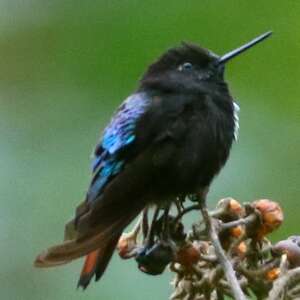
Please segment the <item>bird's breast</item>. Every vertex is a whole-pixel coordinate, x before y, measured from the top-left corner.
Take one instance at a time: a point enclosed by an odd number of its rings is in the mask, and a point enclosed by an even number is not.
[[[204,116],[200,113],[187,118],[185,122],[185,130],[182,130],[183,133],[175,140],[167,139],[159,145],[159,148],[154,157],[154,162],[158,165],[163,166],[161,170],[161,184],[181,193],[192,193],[208,186],[214,177],[220,170],[227,160],[234,136],[234,120],[233,115],[225,117],[219,118],[209,115]]]

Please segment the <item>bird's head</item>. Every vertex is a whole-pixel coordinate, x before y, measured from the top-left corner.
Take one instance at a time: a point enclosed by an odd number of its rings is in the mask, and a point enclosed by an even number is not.
[[[163,90],[169,92],[204,92],[209,89],[214,91],[216,87],[226,87],[224,80],[224,74],[225,64],[230,60],[256,44],[262,41],[266,38],[271,35],[271,32],[267,32],[244,45],[234,50],[229,52],[222,56],[219,56],[206,49],[190,43],[183,43],[180,46],[172,48],[167,51],[155,62],[148,68],[141,81],[141,87]]]

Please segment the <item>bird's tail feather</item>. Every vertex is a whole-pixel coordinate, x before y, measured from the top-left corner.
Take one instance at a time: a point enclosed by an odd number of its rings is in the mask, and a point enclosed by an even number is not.
[[[87,289],[86,288],[95,274],[95,280],[98,281],[102,276],[111,258],[117,243],[120,235],[112,240],[104,246],[92,252],[86,256],[84,265],[83,266],[78,283],[78,287],[82,287],[83,289]]]
[[[102,194],[91,202],[85,201],[77,208],[75,219],[68,223],[65,232],[65,242],[49,248],[36,257],[35,264],[36,267],[49,267],[56,266],[68,263],[77,258],[88,255],[94,251],[98,252],[88,257],[86,266],[83,270],[82,276],[79,280],[79,285],[85,287],[95,273],[96,280],[100,278],[104,272],[112,255],[119,237],[125,228],[153,198],[151,189],[153,176],[152,163],[152,149],[140,155],[106,186]],[[85,280],[83,275],[87,275]]]
[[[108,262],[112,254],[119,237],[124,229],[138,214],[143,207],[137,206],[130,210],[124,210],[121,217],[120,211],[114,212],[114,210],[110,210],[102,209],[100,215],[98,215],[98,220],[101,220],[102,215],[114,215],[116,216],[110,224],[106,222],[101,222],[92,228],[90,232],[70,240],[66,240],[62,243],[49,248],[37,256],[35,263],[35,267],[50,267],[62,265],[68,263],[77,258],[87,255],[92,252],[99,249],[100,257],[103,257],[103,263],[98,257],[99,265],[99,269],[104,268],[102,272],[99,271],[98,277],[102,275]]]
[[[115,240],[119,236],[123,229],[127,224],[125,225],[117,223],[105,229],[98,234],[87,239],[83,240],[70,240],[49,248],[45,251],[38,255],[35,261],[35,267],[51,267],[60,265],[68,263],[75,259],[88,254],[91,252],[103,247],[106,248],[105,246],[110,243],[111,240]]]

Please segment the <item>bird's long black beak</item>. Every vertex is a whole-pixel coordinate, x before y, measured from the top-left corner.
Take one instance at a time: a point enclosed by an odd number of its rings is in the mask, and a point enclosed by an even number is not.
[[[272,31],[269,31],[259,36],[247,43],[238,48],[227,53],[220,57],[219,61],[218,59],[218,64],[224,64],[236,56],[242,53],[248,49],[264,40],[269,37],[272,33]]]

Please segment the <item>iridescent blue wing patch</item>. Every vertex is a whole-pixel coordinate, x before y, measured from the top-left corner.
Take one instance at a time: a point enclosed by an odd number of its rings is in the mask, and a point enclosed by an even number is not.
[[[140,118],[145,112],[150,103],[150,98],[144,93],[138,93],[132,95],[125,100],[114,115],[109,124],[104,130],[102,138],[95,151],[95,156],[92,162],[92,168],[95,175],[88,193],[88,200],[91,201],[97,197],[102,191],[104,187],[112,177],[118,174],[122,169],[126,163],[126,159],[122,159],[118,158],[118,154],[120,151],[133,144],[136,138],[135,132],[136,124]]]

